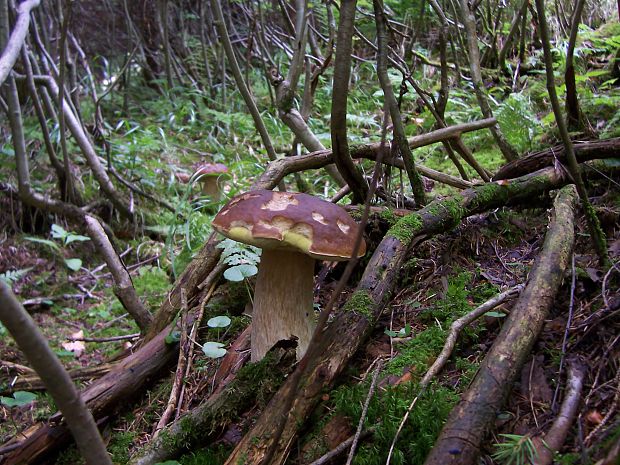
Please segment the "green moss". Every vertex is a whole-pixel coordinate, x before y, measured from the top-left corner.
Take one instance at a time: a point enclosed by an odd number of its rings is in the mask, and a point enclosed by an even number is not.
[[[160,436],[164,448],[173,451],[189,447],[195,444],[201,444],[223,425],[230,423],[236,419],[240,413],[255,403],[262,407],[268,402],[283,382],[287,373],[285,368],[291,365],[292,361],[283,360],[283,357],[293,357],[292,351],[276,350],[268,353],[264,359],[256,363],[249,364],[240,369],[234,381],[225,389],[225,393],[220,398],[221,402],[211,404],[211,408],[200,411],[195,411],[194,415],[186,415],[179,420],[179,429],[174,435],[164,429]]]
[[[107,448],[109,453],[112,455],[112,459],[114,463],[127,463],[130,458],[130,450],[133,443],[137,436],[137,432],[127,431],[121,431],[113,434],[110,442]]]
[[[422,463],[436,439],[447,416],[458,400],[458,395],[447,388],[432,385],[428,391],[420,397],[405,426],[399,437],[392,459],[391,464]],[[396,386],[389,386],[378,395],[372,396],[365,421],[365,427],[376,427],[372,439],[361,444],[352,463],[359,465],[375,465],[384,464],[392,441],[411,400],[418,394],[418,385],[411,383],[406,383]],[[352,386],[344,386],[332,392],[331,396],[334,410],[339,415],[343,415],[353,419],[353,424],[357,424],[368,390],[368,382]]]
[[[399,217],[395,214],[393,210],[389,208],[385,208],[387,209],[382,210],[379,215],[381,219],[388,223],[390,227],[394,225],[399,221]]]
[[[357,313],[363,316],[369,320],[373,320],[373,315],[372,308],[374,307],[375,303],[368,291],[364,290],[358,290],[352,294],[343,308],[346,311],[352,311]]]
[[[421,228],[423,224],[422,217],[417,213],[413,213],[400,219],[388,230],[387,235],[395,238],[404,244],[409,243]]]
[[[231,451],[231,449],[222,445],[217,445],[212,447],[193,452],[185,455],[180,458],[179,461],[182,465],[220,465],[225,462]]]

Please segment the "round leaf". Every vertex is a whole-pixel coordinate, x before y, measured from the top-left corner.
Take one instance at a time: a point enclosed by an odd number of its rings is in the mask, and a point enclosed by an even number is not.
[[[218,342],[214,342],[210,341],[203,344],[202,348],[203,352],[207,357],[212,358],[220,358],[225,355],[227,351],[223,348],[224,344]]]
[[[210,319],[209,319],[207,323],[209,327],[214,328],[223,328],[228,326],[231,324],[231,320],[228,316],[222,315],[221,316],[217,316]]]
[[[78,258],[72,258],[68,259],[65,259],[65,263],[67,267],[73,271],[77,271],[81,268],[82,264],[82,260]]]
[[[242,264],[240,265],[232,266],[225,271],[224,274],[225,279],[235,282],[239,282],[248,277],[254,276],[258,271],[257,267],[255,265],[247,264]]]

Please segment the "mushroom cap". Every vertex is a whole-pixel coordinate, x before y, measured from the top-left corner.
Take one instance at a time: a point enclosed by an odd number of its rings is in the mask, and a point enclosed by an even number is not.
[[[205,163],[200,165],[196,168],[195,175],[198,176],[218,176],[228,172],[228,169],[226,165],[219,163]]]
[[[239,195],[230,200],[215,217],[212,224],[215,229],[225,236],[234,240],[267,249],[282,249],[300,252],[320,260],[343,261],[352,258],[354,242],[359,230],[359,226],[344,209],[337,205],[310,195],[301,193],[263,190],[255,190]],[[357,257],[363,256],[366,252],[366,245],[363,239]]]

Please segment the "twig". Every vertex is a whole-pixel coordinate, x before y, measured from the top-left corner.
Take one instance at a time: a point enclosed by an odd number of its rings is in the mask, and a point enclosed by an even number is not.
[[[620,403],[620,369],[618,369],[615,376],[616,386],[614,400],[607,413],[601,422],[588,435],[585,439],[585,444],[587,445],[591,443],[593,439],[599,432],[609,421]]]
[[[325,454],[316,460],[308,465],[324,465],[331,462],[331,460],[339,455],[343,452],[350,447],[354,440],[357,435],[357,432],[355,435],[351,436],[344,441],[335,448]],[[363,439],[370,435],[374,433],[374,428],[370,428],[365,430],[360,434],[359,439]]]
[[[181,293],[181,332],[178,363],[170,395],[166,407],[159,420],[153,433],[153,438],[157,437],[162,429],[165,427],[175,410],[178,398],[181,391],[185,373],[185,369],[188,357],[187,356],[192,344],[188,344],[189,339],[185,320],[188,316],[188,309],[187,294],[185,288],[181,288]]]
[[[346,465],[350,465],[353,459],[357,445],[361,436],[365,419],[368,411],[369,405],[375,390],[379,374],[382,368],[383,362],[380,360],[377,364],[369,389],[367,397],[365,401],[356,432],[353,439],[346,463]]]
[[[576,413],[579,406],[583,384],[586,373],[586,367],[582,362],[575,359],[569,362],[568,373],[568,390],[562,403],[560,411],[546,435],[544,439],[537,438],[536,443],[536,458],[533,462],[534,465],[550,465],[553,460],[554,453],[560,449],[564,442],[567,434],[570,428],[573,424]]]
[[[449,358],[455,346],[459,335],[462,330],[478,318],[507,300],[518,296],[525,286],[523,284],[519,284],[497,295],[481,305],[466,315],[458,319],[452,323],[445,345],[440,354],[424,376],[420,383],[421,388],[427,387],[430,382],[441,370]]]
[[[413,399],[408,408],[391,443],[386,463],[386,465],[389,465],[393,451],[399,436],[407,420],[419,398],[423,394],[430,382],[441,370],[447,362],[456,344],[460,332],[467,326],[484,314],[509,299],[518,296],[525,286],[522,283],[501,293],[490,299],[466,315],[456,320],[452,324],[444,346],[440,354],[419,383],[420,390],[417,396]]]
[[[616,269],[616,271],[620,271],[617,266],[619,262],[615,262],[617,263],[612,263],[609,269],[605,275],[602,284],[602,297],[606,307],[609,308],[611,307],[606,294],[606,287],[608,279],[611,274],[612,270]]]
[[[138,338],[140,336],[139,332],[134,334],[122,335],[117,336],[97,338],[89,337],[70,337],[66,340],[73,341],[96,342],[113,342],[134,339]]]
[[[39,5],[40,0],[28,0],[21,3],[17,6],[17,18],[11,35],[4,48],[0,61],[0,85],[4,82],[12,69],[16,61],[25,42],[29,27],[31,10]]]
[[[192,326],[189,337],[191,341],[195,341],[199,326],[201,323],[207,303],[211,297],[217,286],[217,281],[214,281],[206,295],[201,302],[197,316]],[[187,380],[191,371],[193,363],[193,352],[196,346],[192,343],[188,349],[187,357],[186,355],[187,362],[184,375],[183,380]],[[186,384],[183,381],[175,414],[175,419],[177,419],[180,415],[184,397]]]
[[[568,341],[569,332],[573,316],[576,279],[575,264],[575,256],[573,252],[572,259],[572,275],[570,293],[570,299],[568,315],[563,338],[561,350],[561,355],[558,372],[557,379],[561,379],[562,371],[566,353],[566,349]],[[551,406],[551,410],[554,412],[561,382],[560,384],[558,381],[554,394]]]

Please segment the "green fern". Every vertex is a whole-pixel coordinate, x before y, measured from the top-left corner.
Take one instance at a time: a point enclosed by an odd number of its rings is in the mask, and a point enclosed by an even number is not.
[[[17,270],[9,270],[3,273],[0,273],[0,280],[4,281],[5,283],[9,285],[12,283],[16,282],[24,276],[33,269],[31,267],[23,269]]]

